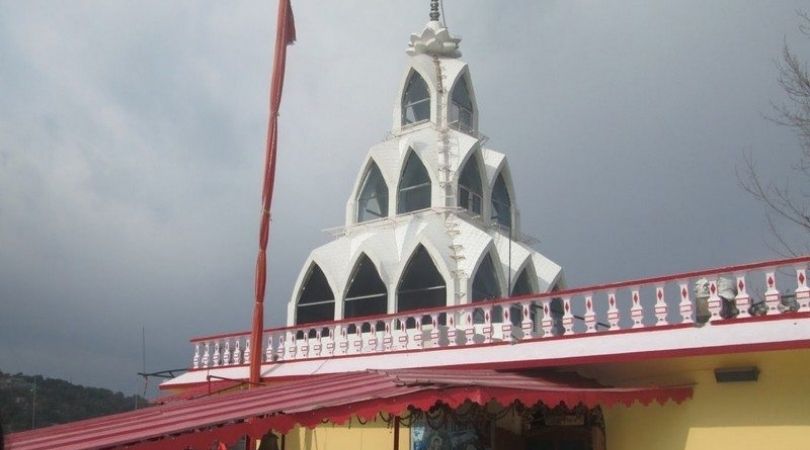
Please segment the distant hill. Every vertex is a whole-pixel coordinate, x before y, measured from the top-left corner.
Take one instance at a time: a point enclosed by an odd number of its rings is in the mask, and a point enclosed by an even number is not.
[[[147,406],[148,402],[140,396],[126,396],[120,392],[114,392],[107,389],[79,386],[63,380],[19,374],[13,375],[0,372],[0,417],[2,421],[4,434],[32,429],[32,417],[35,421],[34,426],[37,428],[116,413],[134,410],[136,403],[141,408]],[[32,405],[35,396],[35,418]],[[36,386],[36,392],[34,396],[34,386]]]

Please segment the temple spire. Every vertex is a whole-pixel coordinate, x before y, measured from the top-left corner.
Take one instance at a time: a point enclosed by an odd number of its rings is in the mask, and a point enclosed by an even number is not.
[[[431,0],[430,5],[430,12],[429,16],[431,21],[438,21],[440,17],[439,6],[439,0]]]

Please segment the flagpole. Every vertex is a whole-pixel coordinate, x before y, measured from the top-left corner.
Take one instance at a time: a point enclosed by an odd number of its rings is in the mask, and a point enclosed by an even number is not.
[[[278,132],[278,113],[280,105],[283,85],[286,60],[286,48],[295,41],[295,30],[291,8],[288,0],[279,0],[278,7],[276,38],[270,90],[270,107],[266,140],[265,168],[264,172],[259,237],[259,247],[256,264],[255,283],[255,300],[254,304],[251,337],[250,372],[249,380],[251,388],[261,382],[260,372],[262,349],[262,336],[264,312],[263,307],[266,284],[266,253],[270,223],[270,213],[275,176]]]

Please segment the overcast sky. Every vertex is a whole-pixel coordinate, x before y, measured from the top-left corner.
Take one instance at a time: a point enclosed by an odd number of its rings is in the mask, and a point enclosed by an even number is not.
[[[141,369],[141,326],[146,329],[147,371],[187,367],[191,360],[190,336],[249,329],[270,66],[276,5],[274,1],[0,1],[0,371],[37,373],[134,393],[143,387],[134,374]],[[748,151],[766,177],[786,180],[800,151],[794,134],[766,120],[771,101],[782,101],[775,64],[785,41],[810,62],[810,42],[798,32],[796,9],[810,9],[809,1],[498,1],[446,0],[447,25],[460,37],[463,57],[470,65],[480,111],[480,129],[491,139],[488,146],[509,155],[525,232],[539,239],[538,250],[564,267],[570,287],[773,258],[763,208],[740,189],[734,171]],[[391,126],[391,109],[405,65],[407,37],[427,22],[428,1],[293,0],[299,41],[290,50],[282,110],[278,174],[271,232],[266,325],[282,325],[293,281],[310,250],[330,239],[321,230],[343,224],[345,202],[368,147],[382,140]]]

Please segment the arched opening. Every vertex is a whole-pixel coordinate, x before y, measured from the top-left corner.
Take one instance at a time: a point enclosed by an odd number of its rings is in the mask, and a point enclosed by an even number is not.
[[[421,75],[413,69],[408,78],[401,102],[402,106],[402,125],[406,125],[428,120],[430,119],[430,96],[427,84]]]
[[[362,222],[387,217],[388,213],[388,188],[384,179],[376,163],[372,162],[365,175],[357,201],[357,222]]]
[[[476,303],[499,298],[502,296],[500,286],[491,255],[488,253],[484,257],[479,266],[473,279],[472,287],[471,302]],[[501,322],[502,308],[498,306],[492,309],[492,322]],[[484,312],[481,308],[474,310],[474,323],[484,323]]]
[[[424,246],[419,245],[412,255],[405,268],[400,279],[397,290],[397,312],[436,307],[445,306],[447,297],[445,281]],[[429,316],[424,316],[421,320],[425,323],[431,320]],[[446,316],[442,314],[438,321],[443,324]],[[412,327],[413,321],[409,320],[407,326]]]
[[[483,191],[478,160],[474,153],[467,161],[460,173],[458,184],[458,206],[467,210],[476,215],[480,215],[482,211],[482,205]]]
[[[303,324],[334,320],[335,297],[323,272],[317,264],[312,264],[307,274],[300,290],[298,302],[296,310],[296,324]]]
[[[451,99],[449,111],[449,124],[462,131],[472,131],[474,120],[474,110],[468,85],[466,76],[462,75],[458,79],[451,93]]]
[[[511,296],[520,296],[530,294],[534,292],[534,290],[531,284],[529,271],[528,267],[524,267],[524,268],[518,276],[512,289]]]
[[[357,261],[352,277],[349,282],[344,304],[344,318],[349,318],[383,314],[387,313],[387,289],[371,260],[363,253]]]
[[[563,335],[565,331],[564,325],[562,323],[565,312],[563,299],[559,297],[553,297],[550,303],[550,315],[553,322],[552,327],[552,335]],[[559,285],[555,284],[551,290],[551,292],[556,292],[560,291]]]
[[[397,213],[400,214],[427,208],[431,207],[431,183],[429,175],[424,165],[416,153],[410,150],[399,182],[398,190]]]
[[[471,301],[478,302],[500,298],[502,294],[491,255],[487,253],[484,257],[473,279]]]
[[[531,275],[528,265],[522,269],[515,282],[511,292],[509,296],[516,297],[531,294],[535,292],[530,279]],[[510,318],[513,325],[519,325],[523,319],[522,308],[518,305],[512,305],[510,308]],[[533,302],[530,306],[530,316],[534,319],[534,311],[537,306]]]
[[[502,173],[499,173],[493,187],[491,204],[492,206],[492,219],[499,225],[511,229],[512,220],[511,213],[512,206],[510,196]]]
[[[495,265],[492,261],[492,255],[488,253],[481,262],[473,278],[472,293],[469,300],[473,303],[477,303],[489,300],[494,300],[501,297],[501,288],[498,282],[498,277],[495,272]],[[503,309],[499,306],[492,307],[492,317],[491,322],[500,322],[503,314]],[[484,310],[480,308],[476,308],[473,312],[473,323],[484,323]]]

